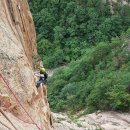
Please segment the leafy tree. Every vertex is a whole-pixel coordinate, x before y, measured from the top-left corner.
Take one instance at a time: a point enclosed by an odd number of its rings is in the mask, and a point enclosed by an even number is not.
[[[122,32],[126,31],[128,27],[130,24],[130,7],[126,5],[124,5],[120,2],[114,4],[114,14],[111,13],[110,8],[109,2],[103,3],[102,0],[49,0],[51,1],[43,0],[45,1],[39,0],[30,0],[29,2],[30,6],[34,19],[34,20],[36,27],[38,43],[38,50],[40,49],[42,43],[44,47],[44,45],[43,41],[48,41],[48,46],[45,51],[38,51],[43,60],[44,63],[45,61],[45,66],[49,68],[54,67],[61,65],[61,62],[58,62],[56,63],[55,59],[59,61],[61,61],[61,58],[59,57],[60,59],[54,58],[60,53],[56,54],[57,49],[61,49],[64,54],[63,53],[62,63],[68,63],[73,60],[79,59],[84,51],[84,49],[103,41],[111,41],[111,38],[116,36],[120,36]],[[45,58],[49,59],[48,60],[44,60]],[[47,57],[46,57],[46,53],[48,53]],[[53,48],[57,48],[55,51],[55,49]],[[48,61],[52,60],[52,62]],[[54,54],[53,59],[52,57]]]
[[[88,113],[98,110],[109,110],[130,111],[130,95],[127,91],[127,86],[130,81],[130,55],[127,48],[128,44],[128,40],[130,33],[130,29],[127,28],[130,26],[130,6],[126,5],[123,5],[121,1],[113,4],[113,13],[111,12],[110,5],[109,1],[103,2],[100,0],[32,0],[28,1],[33,15],[37,33],[37,44],[38,52],[46,68],[54,68],[65,64],[70,63],[67,68],[62,68],[55,72],[54,77],[49,78],[49,100],[51,108],[55,111],[65,111],[76,112],[85,108]]]
[[[69,111],[73,113],[83,109],[86,109],[87,112],[90,113],[100,109],[101,110],[110,110],[129,111],[130,109],[130,95],[127,90],[127,87],[130,81],[129,76],[130,78],[130,74],[129,72],[130,68],[129,66],[130,60],[130,56],[127,48],[128,42],[123,42],[128,40],[127,39],[126,37],[122,36],[122,38],[117,37],[113,38],[111,42],[103,42],[99,43],[95,46],[86,50],[86,53],[78,60],[71,62],[67,68],[61,69],[55,73],[53,77],[49,79],[49,97],[50,104],[53,110],[58,111]],[[61,88],[57,87],[62,84],[59,84],[55,85],[59,80],[63,80],[66,82]],[[57,103],[59,106],[59,101],[60,103],[62,99],[62,101],[61,106],[57,108]],[[57,98],[55,99],[57,100],[50,100],[50,98],[53,99]],[[130,31],[127,31],[127,35],[128,33]],[[55,91],[57,92],[55,95]]]

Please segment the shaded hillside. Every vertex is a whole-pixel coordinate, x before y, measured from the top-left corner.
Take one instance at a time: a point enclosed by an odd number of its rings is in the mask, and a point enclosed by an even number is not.
[[[119,37],[113,38],[111,42],[101,42],[94,46],[86,50],[84,54],[81,59],[75,61],[70,63],[67,68],[62,68],[58,70],[54,73],[52,78],[50,78],[49,83],[49,99],[51,107],[54,111],[70,111],[74,113],[81,110],[84,110],[88,113],[93,112],[97,110],[109,110],[126,111],[130,111],[130,95],[128,90],[128,86],[130,82],[130,54],[128,48],[128,38],[130,34],[130,28],[126,34],[127,36],[123,35]]]
[[[59,69],[53,76],[49,81],[49,99],[52,109],[56,111],[67,111],[76,112],[83,109],[86,109],[86,112],[92,112],[99,109],[104,110],[110,110],[129,111],[130,107],[130,96],[127,90],[130,81],[129,76],[130,76],[129,69],[129,62],[130,58],[128,50],[128,41],[130,21],[130,6],[126,3],[119,1],[115,2],[107,0],[106,1],[98,0],[52,0],[48,1],[36,0],[30,1],[31,10],[33,14],[37,32],[38,36],[38,51],[43,61],[45,67],[52,68],[70,63],[68,67]],[[127,34],[123,34],[126,32],[127,30]]]

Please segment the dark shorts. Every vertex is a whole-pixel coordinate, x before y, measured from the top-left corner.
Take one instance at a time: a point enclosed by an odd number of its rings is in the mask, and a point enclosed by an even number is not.
[[[37,81],[36,87],[38,88],[41,84],[42,83],[45,81],[41,79]]]

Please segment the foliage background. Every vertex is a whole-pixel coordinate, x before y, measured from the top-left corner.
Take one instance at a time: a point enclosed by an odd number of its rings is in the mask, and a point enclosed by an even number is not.
[[[38,52],[42,59],[45,67],[49,68],[53,68],[70,62],[70,61],[79,59],[84,53],[85,49],[94,45],[102,41],[106,42],[107,41],[111,41],[112,37],[120,36],[123,32],[127,30],[130,25],[130,9],[128,5],[123,6],[121,2],[116,3],[118,4],[113,4],[114,8],[114,14],[111,13],[110,8],[110,4],[107,0],[107,3],[103,3],[102,0],[46,0],[30,0],[30,7],[33,15],[37,33],[38,43]]]
[[[50,68],[54,68],[65,64],[69,64],[66,68],[62,68],[57,70],[52,78],[49,79],[49,100],[51,107],[53,111],[65,111],[76,112],[80,110],[84,110],[88,113],[98,110],[107,110],[130,111],[130,95],[128,92],[128,85],[130,82],[130,56],[128,47],[128,43],[130,34],[130,29],[128,29],[130,25],[130,8],[128,5],[124,5],[119,0],[118,3],[113,3],[113,9],[114,13],[112,14],[110,7],[110,4],[107,0],[105,4],[100,0],[42,0],[31,0],[29,1],[35,22],[38,40],[38,52],[42,59],[45,67]]]

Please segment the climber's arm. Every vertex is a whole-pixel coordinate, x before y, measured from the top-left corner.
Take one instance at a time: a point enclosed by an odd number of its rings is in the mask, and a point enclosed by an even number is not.
[[[40,74],[34,74],[35,76],[40,77]]]
[[[35,75],[35,76],[44,78],[44,74],[37,73],[33,75]]]
[[[34,76],[40,77],[40,72],[36,71],[38,72],[34,72]]]

